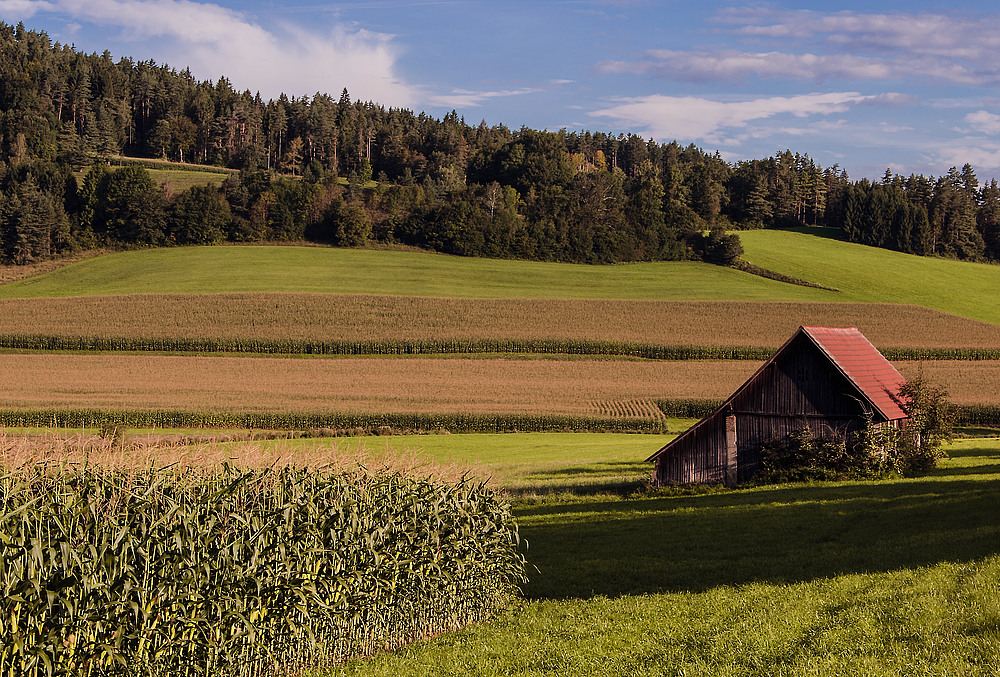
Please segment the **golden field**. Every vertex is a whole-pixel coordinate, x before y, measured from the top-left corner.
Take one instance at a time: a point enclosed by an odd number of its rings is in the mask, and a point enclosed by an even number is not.
[[[679,398],[722,399],[729,395],[761,365],[750,361],[639,361],[604,359],[506,358],[299,358],[166,356],[146,355],[1,354],[0,359],[0,409],[85,408],[114,409],[160,409],[215,412],[474,413],[517,413],[589,416],[658,416],[655,400]],[[1000,404],[1000,362],[897,362],[897,367],[909,378],[922,372],[931,381],[947,386],[955,404]]]
[[[533,339],[641,342],[662,345],[779,347],[799,326],[857,326],[878,348],[947,347],[1000,348],[1000,327],[913,305],[887,304],[697,301],[486,299],[292,293],[232,293],[204,295],[138,295],[0,299],[0,334],[35,334],[74,337],[339,340],[392,341],[402,340]]]

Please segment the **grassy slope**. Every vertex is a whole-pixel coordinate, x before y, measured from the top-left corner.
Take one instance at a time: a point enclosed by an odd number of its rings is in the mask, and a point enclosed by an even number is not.
[[[0,297],[77,296],[136,293],[204,293],[269,291],[294,292],[360,293],[487,298],[573,298],[618,299],[883,302],[912,303],[987,322],[1000,323],[1000,305],[994,301],[1000,288],[1000,267],[908,255],[846,243],[809,234],[774,231],[742,232],[747,260],[770,269],[840,289],[840,294],[775,282],[725,268],[692,262],[598,266],[463,258],[413,252],[267,246],[179,248],[118,253],[80,262],[38,277],[0,286]]]
[[[947,462],[930,476],[884,483],[827,483],[621,500],[601,496],[521,506],[516,509],[534,570],[527,590],[530,600],[491,622],[322,673],[332,675],[606,675],[993,675],[1000,672],[1000,532],[1000,439],[957,441]]]
[[[848,243],[804,233],[761,230],[740,233],[747,260],[765,268],[842,290],[843,301],[912,303],[983,321],[1000,323],[1000,305],[996,301],[1000,288],[1000,266],[971,263],[916,256]]]
[[[219,185],[228,177],[224,174],[213,172],[189,171],[179,171],[168,169],[147,169],[148,173],[155,184],[167,186],[172,193],[179,193],[194,186]]]
[[[614,266],[597,266],[465,258],[410,252],[336,249],[312,247],[227,246],[160,249],[117,253],[74,264],[48,274],[0,287],[0,297],[71,296],[134,293],[196,293],[261,291],[359,293],[436,296],[530,298],[713,299],[829,301],[841,300],[835,293],[784,284],[711,265],[696,263],[650,263]]]

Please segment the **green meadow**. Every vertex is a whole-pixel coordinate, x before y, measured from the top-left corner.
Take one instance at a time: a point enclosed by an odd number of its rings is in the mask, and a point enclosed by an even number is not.
[[[402,295],[519,298],[625,298],[634,299],[841,300],[836,293],[779,283],[731,269],[694,262],[637,264],[606,266],[465,258],[430,253],[287,246],[221,246],[155,249],[115,253],[83,261],[40,276],[0,287],[0,297],[63,296],[157,293],[280,292],[364,293]]]
[[[164,186],[173,193],[180,193],[194,186],[221,185],[228,175],[218,172],[190,170],[186,171],[179,171],[168,169],[147,169],[151,179],[155,184]]]
[[[500,490],[520,496],[584,493],[638,489],[649,482],[652,466],[644,460],[696,421],[692,419],[668,419],[668,429],[675,432],[668,435],[642,434],[590,433],[443,434],[336,438],[279,439],[260,443],[265,449],[278,450],[293,458],[298,454],[313,455],[318,448],[333,447],[347,456],[370,457],[374,459],[404,455],[412,457],[417,465],[425,463],[429,474],[435,467],[448,466],[467,470],[474,476],[488,481]]]
[[[833,292],[774,281],[727,268],[694,262],[641,263],[606,266],[463,258],[422,252],[339,249],[292,246],[235,246],[168,248],[115,253],[85,260],[39,276],[0,287],[0,297],[69,296],[154,293],[289,292],[357,293],[488,298],[603,298],[680,300],[817,301],[912,303],[979,320],[1000,323],[1000,304],[995,303],[1000,286],[1000,266],[921,257],[847,243],[809,233],[764,230],[741,232],[747,260],[762,267],[840,290]]]
[[[849,243],[822,236],[825,229],[805,229],[810,232],[762,230],[740,232],[745,251],[744,258],[764,268],[840,290],[841,301],[911,303],[987,322],[1000,323],[1000,266],[917,256]]]
[[[760,487],[704,493],[652,493],[626,498],[604,494],[515,505],[531,568],[525,601],[493,621],[320,673],[324,675],[621,675],[996,675],[1000,668],[1000,438],[960,440],[950,447],[951,458],[930,475],[878,483],[852,482]]]

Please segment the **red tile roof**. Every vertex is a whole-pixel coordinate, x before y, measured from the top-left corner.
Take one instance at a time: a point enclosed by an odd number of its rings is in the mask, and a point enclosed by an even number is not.
[[[863,393],[888,421],[908,417],[901,405],[899,390],[905,379],[868,340],[857,328],[802,327],[802,331],[826,354]]]

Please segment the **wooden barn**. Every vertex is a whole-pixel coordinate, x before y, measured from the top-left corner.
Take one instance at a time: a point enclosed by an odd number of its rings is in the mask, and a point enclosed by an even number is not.
[[[655,462],[654,481],[657,485],[691,483],[725,483],[731,486],[750,478],[760,469],[762,444],[796,431],[806,424],[815,435],[851,432],[862,428],[869,417],[877,424],[900,426],[907,417],[897,393],[905,379],[856,328],[801,327],[756,373],[714,412],[646,460]]]

